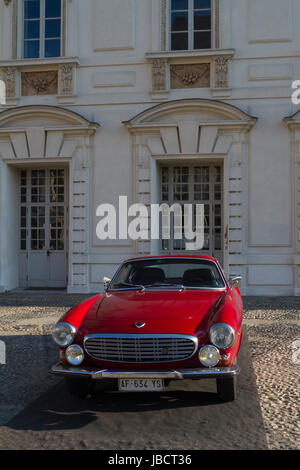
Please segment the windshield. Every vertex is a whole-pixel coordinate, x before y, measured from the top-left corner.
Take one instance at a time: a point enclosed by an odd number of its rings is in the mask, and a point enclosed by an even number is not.
[[[224,288],[225,284],[220,272],[216,264],[208,260],[182,259],[159,259],[137,260],[124,263],[109,287],[109,289],[137,289],[162,287],[169,288]]]

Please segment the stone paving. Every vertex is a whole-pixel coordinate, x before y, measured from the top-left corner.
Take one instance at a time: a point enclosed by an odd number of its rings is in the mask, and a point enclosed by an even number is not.
[[[270,449],[300,449],[300,407],[299,403],[300,389],[300,299],[296,297],[264,297],[245,297],[244,302],[244,323],[246,327],[250,344],[257,385],[264,422],[267,441]]]
[[[300,449],[299,407],[300,333],[300,299],[293,297],[244,297],[244,324],[248,336],[262,413],[269,449]],[[0,294],[0,338],[8,344],[7,366],[2,366],[0,392],[0,426],[4,425],[49,388],[56,383],[58,378],[46,373],[53,361],[53,348],[50,336],[53,326],[64,312],[89,296],[77,295],[68,295],[61,293],[27,293],[13,292],[6,294]],[[13,372],[9,364],[13,364],[13,352],[15,348],[24,352],[24,364],[16,364]],[[30,355],[31,367],[28,372],[28,355]]]

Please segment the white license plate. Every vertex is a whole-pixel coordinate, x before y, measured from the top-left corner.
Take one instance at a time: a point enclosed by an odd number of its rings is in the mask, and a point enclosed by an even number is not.
[[[144,392],[163,391],[165,390],[164,381],[163,379],[119,379],[118,386],[119,384],[119,391],[127,391]]]

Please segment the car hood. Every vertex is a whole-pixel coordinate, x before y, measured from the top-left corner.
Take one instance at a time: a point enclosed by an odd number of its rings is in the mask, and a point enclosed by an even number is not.
[[[224,290],[191,290],[187,289],[179,291],[158,291],[154,290],[148,291],[126,291],[108,292],[99,299],[98,308],[90,311],[84,319],[81,330],[84,335],[95,333],[112,333],[145,334],[160,333],[195,334],[198,328],[203,325],[214,310],[214,306],[224,294]],[[139,329],[135,326],[135,322],[144,322],[145,326]]]

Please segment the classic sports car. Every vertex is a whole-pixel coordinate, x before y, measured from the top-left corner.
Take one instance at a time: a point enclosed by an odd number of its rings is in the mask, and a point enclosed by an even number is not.
[[[162,391],[170,380],[216,378],[218,396],[224,401],[233,401],[236,396],[236,376],[239,371],[237,360],[242,334],[242,301],[239,289],[241,278],[235,277],[227,281],[218,263],[214,258],[195,255],[166,255],[131,259],[121,264],[112,280],[106,278],[105,292],[85,301],[65,314],[55,326],[53,337],[60,348],[60,362],[52,367],[51,372],[65,376],[70,393],[78,397],[86,397],[99,379],[118,379],[119,391]]]

